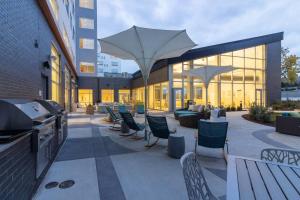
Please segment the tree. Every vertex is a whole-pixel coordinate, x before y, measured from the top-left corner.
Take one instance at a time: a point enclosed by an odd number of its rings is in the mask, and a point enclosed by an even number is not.
[[[299,57],[293,54],[290,54],[290,52],[289,48],[282,48],[281,51],[281,76],[284,81],[288,81],[290,83],[294,83],[297,81],[294,81],[295,75],[297,79],[297,73],[300,73],[300,66],[298,62],[299,58]],[[291,80],[289,78],[290,76]]]
[[[292,67],[289,71],[288,69],[287,77],[289,84],[293,85],[297,82],[298,76],[296,69],[296,67]]]

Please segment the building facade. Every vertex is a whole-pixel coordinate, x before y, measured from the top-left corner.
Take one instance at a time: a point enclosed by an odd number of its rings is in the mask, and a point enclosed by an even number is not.
[[[121,74],[121,61],[120,59],[110,55],[98,52],[100,51],[98,49],[97,58],[97,76],[100,77],[104,77],[106,73],[107,74]]]
[[[280,79],[281,69],[281,41],[283,38],[283,33],[273,34],[212,46],[190,50],[180,57],[163,60],[158,62],[153,68],[149,82],[148,94],[149,98],[148,104],[150,109],[171,111],[176,109],[185,107],[187,100],[192,100],[198,104],[206,104],[206,94],[204,85],[201,79],[184,76],[182,72],[188,70],[206,65],[221,66],[232,66],[236,69],[230,72],[215,76],[208,86],[208,104],[215,106],[236,107],[248,108],[253,104],[268,106],[281,99],[281,83]],[[144,92],[143,81],[140,72],[136,72],[133,76],[132,85],[132,100],[144,102]]]
[[[76,23],[76,64],[77,68],[78,76],[88,76],[92,77],[97,76],[96,66],[97,54],[97,0],[76,0],[76,12],[75,10],[76,15],[75,19]]]
[[[74,20],[75,9],[74,0],[68,0],[61,1],[55,0],[28,0],[24,1],[16,0],[4,0],[0,6],[0,16],[1,27],[0,36],[0,53],[1,57],[0,62],[0,98],[16,98],[39,99],[51,99],[56,101],[65,106],[67,110],[71,110],[71,105],[75,103],[76,99],[75,95],[77,78],[76,71],[75,37]]]
[[[252,38],[221,44],[191,50],[179,57],[161,60],[153,66],[148,83],[148,105],[150,109],[169,111],[185,107],[188,100],[192,100],[198,104],[206,104],[206,94],[204,85],[201,79],[184,76],[182,72],[188,70],[206,65],[221,66],[232,66],[236,69],[230,72],[215,76],[208,86],[208,104],[215,106],[234,107],[248,108],[253,104],[268,106],[281,99],[281,41],[283,38],[283,33],[276,33],[268,35]],[[127,102],[122,100],[124,95],[131,103],[144,102],[144,83],[139,70],[123,82],[114,78],[106,79],[105,83],[100,81],[101,77],[93,83],[87,80],[83,80],[79,77],[79,96],[80,94],[80,89],[89,89],[82,95],[87,97],[78,100],[82,106],[99,102],[108,103],[117,102],[122,103]]]

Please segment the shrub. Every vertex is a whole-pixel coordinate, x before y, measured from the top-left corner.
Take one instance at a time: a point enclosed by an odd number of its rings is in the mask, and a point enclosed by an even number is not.
[[[281,101],[273,103],[272,107],[274,111],[275,110],[289,110],[300,109],[300,101]]]
[[[236,111],[236,107],[233,106],[229,109],[232,111]]]
[[[272,113],[268,111],[268,109],[266,107],[255,105],[254,104],[250,107],[249,112],[250,118],[252,118],[254,120],[262,122],[268,123],[272,122]]]
[[[227,107],[226,108],[227,113],[228,112],[231,111],[231,107],[229,106]]]

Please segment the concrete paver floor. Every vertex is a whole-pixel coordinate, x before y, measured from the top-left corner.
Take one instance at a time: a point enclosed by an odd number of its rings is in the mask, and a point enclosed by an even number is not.
[[[69,135],[56,160],[48,172],[34,199],[83,199],[120,200],[124,199],[133,200],[150,200],[156,199],[169,200],[183,200],[188,198],[179,160],[171,158],[167,156],[167,140],[161,140],[157,145],[150,149],[144,147],[146,141],[142,140],[134,140],[129,137],[121,137],[118,132],[109,129],[110,124],[102,120],[106,115],[98,114],[93,116],[89,116],[81,113],[71,113],[69,116]],[[228,114],[227,119],[229,123],[228,137],[229,143],[229,154],[255,158],[259,159],[261,150],[265,148],[278,148],[283,147],[296,149],[300,149],[300,138],[292,136],[282,135],[275,132],[274,128],[261,125],[244,120],[241,116],[244,112],[233,112]],[[222,157],[222,150],[199,147],[197,151],[201,155],[201,163],[203,167],[204,174],[214,195],[222,199],[226,199],[226,163]],[[194,136],[196,130],[180,127],[178,122],[173,118],[172,114],[168,114],[167,117],[169,128],[177,128],[177,134],[185,136],[186,152],[193,151],[195,141]],[[66,179],[70,179],[75,180],[75,185],[68,189],[61,189],[57,188],[49,189],[45,189],[45,184],[51,181],[62,181]],[[139,116],[135,119],[140,122],[144,121],[143,116]]]

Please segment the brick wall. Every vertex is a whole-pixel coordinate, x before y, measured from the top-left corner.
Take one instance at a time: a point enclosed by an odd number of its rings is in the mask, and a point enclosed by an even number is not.
[[[22,200],[22,199],[26,200],[31,199],[31,196],[34,190],[35,184],[35,154],[31,150],[31,137],[27,136],[18,143],[19,144],[7,149],[3,152],[1,152],[0,157],[0,199],[3,200],[16,200],[14,199]]]
[[[64,89],[64,68],[67,63],[65,58],[60,48],[53,35],[45,18],[38,5],[36,0],[2,0],[0,6],[0,24],[1,28],[0,35],[0,98],[42,98],[39,93],[39,91],[43,91],[42,75],[48,77],[48,95],[51,99],[51,87],[50,83],[51,79],[51,69],[48,69],[43,66],[43,62],[49,61],[51,43],[55,45],[61,57],[61,66],[62,83],[61,85]],[[60,102],[63,104],[64,100],[64,90],[62,89]]]

